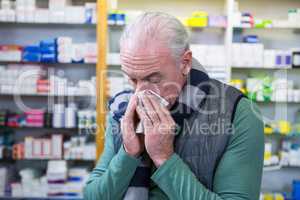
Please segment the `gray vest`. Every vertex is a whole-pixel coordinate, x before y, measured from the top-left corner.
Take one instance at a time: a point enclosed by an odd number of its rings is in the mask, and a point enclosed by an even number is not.
[[[175,139],[174,143],[175,151],[188,166],[200,182],[209,189],[212,190],[215,171],[226,149],[227,144],[231,134],[234,134],[232,124],[236,107],[239,101],[244,96],[241,92],[235,88],[222,83],[213,79],[202,77],[205,81],[201,80],[200,84],[187,84],[181,93],[177,105],[181,103],[189,107],[183,106],[186,109],[179,110],[183,108],[181,107],[172,115],[176,122],[181,128]],[[121,132],[114,135],[114,144],[116,153],[122,144]],[[204,74],[197,74],[199,71],[195,69],[190,73],[194,73],[193,78],[199,79]],[[187,111],[186,108],[192,108]]]

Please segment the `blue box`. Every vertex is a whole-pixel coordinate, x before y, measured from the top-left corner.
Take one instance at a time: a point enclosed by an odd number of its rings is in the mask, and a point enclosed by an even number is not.
[[[53,53],[49,53],[51,54],[42,54],[41,57],[41,62],[44,63],[57,63],[57,54]]]
[[[56,39],[51,39],[47,40],[41,40],[39,44],[40,47],[54,46],[58,46],[57,45]]]
[[[40,53],[41,51],[40,47],[38,46],[24,46],[23,48],[23,52],[34,53]]]
[[[53,40],[44,40],[40,41],[40,46],[39,44],[41,52],[42,53],[49,54],[53,54],[55,53],[56,55],[57,51],[57,44],[56,39],[51,39]]]
[[[296,200],[300,200],[300,180],[294,180],[293,183],[293,190],[292,195],[293,193],[293,198]]]
[[[22,61],[27,62],[40,62],[41,60],[41,54],[39,53],[23,52],[22,57]]]
[[[254,35],[247,35],[249,36],[244,36],[243,41],[243,42],[248,43],[259,43],[259,41],[258,36]]]
[[[41,53],[44,54],[56,54],[57,53],[57,49],[56,46],[44,46],[40,48]]]

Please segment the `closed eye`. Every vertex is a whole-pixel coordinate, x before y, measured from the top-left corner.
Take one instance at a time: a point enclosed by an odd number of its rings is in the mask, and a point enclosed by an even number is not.
[[[144,80],[145,80],[151,83],[155,84],[160,83],[162,79],[162,75],[159,73],[154,73],[144,78]]]

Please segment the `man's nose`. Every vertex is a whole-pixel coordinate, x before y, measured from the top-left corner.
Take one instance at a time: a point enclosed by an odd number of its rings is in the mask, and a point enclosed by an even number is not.
[[[155,85],[144,82],[137,82],[136,87],[136,92],[144,91],[145,90],[151,90],[159,94],[160,92],[159,88]]]
[[[141,92],[139,91],[147,90],[151,89],[150,85],[143,81],[138,81],[136,85],[136,92]]]

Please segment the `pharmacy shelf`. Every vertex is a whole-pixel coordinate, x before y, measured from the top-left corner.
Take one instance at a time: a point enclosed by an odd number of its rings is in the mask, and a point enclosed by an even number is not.
[[[34,44],[36,39],[53,38],[60,36],[66,35],[70,37],[75,38],[82,42],[97,41],[98,49],[107,49],[103,44],[107,37],[103,37],[106,32],[102,26],[106,26],[106,20],[104,20],[104,15],[107,15],[107,10],[105,5],[107,0],[96,0],[98,13],[97,20],[102,23],[96,24],[80,24],[58,23],[36,23],[32,22],[28,23],[10,22],[0,22],[1,35],[2,32],[8,36],[0,39],[2,44]],[[13,64],[36,64],[54,67],[58,67],[61,69],[66,70],[66,78],[72,77],[72,80],[85,80],[89,76],[96,76],[97,83],[99,83],[100,76],[104,65],[99,63],[106,63],[105,55],[103,55],[98,58],[103,58],[103,62],[98,60],[97,63],[40,63],[18,62],[12,62],[0,61],[0,65]],[[0,93],[1,106],[7,108],[11,105],[8,98],[14,98],[18,95],[34,104],[37,100],[38,104],[43,102],[40,101],[53,97],[66,97],[64,101],[65,103],[68,96],[75,98],[74,102],[82,99],[77,99],[74,97],[85,97],[93,98],[93,104],[96,97],[93,90],[91,93],[88,91],[83,91],[79,94],[75,93],[64,93],[63,95],[51,94],[39,94],[33,89],[30,94],[24,94],[23,90],[7,91],[1,90],[7,93]],[[80,200],[84,197],[77,196],[73,196],[50,197],[32,197],[24,196],[20,197],[0,196],[0,199],[37,200],[58,200],[69,199]],[[33,159],[29,160],[24,160],[12,161],[19,167],[18,171],[25,166],[29,166],[30,168],[41,165],[44,171],[46,167],[47,159],[42,160],[38,159]],[[18,128],[14,128],[23,138],[23,132],[28,133],[34,137],[37,135],[29,133],[35,129],[41,132],[41,137],[45,136],[44,133],[53,133],[54,131],[39,130],[42,129],[48,129],[50,128],[28,127],[22,127]],[[86,166],[93,167],[95,164],[95,159],[91,160],[83,159],[67,159],[69,166],[69,164],[75,167]],[[101,154],[104,141],[99,140],[103,138],[104,132],[98,131],[99,139],[87,138],[98,144],[97,145],[98,156]],[[102,103],[107,101],[102,97],[101,100],[96,102],[97,106],[97,110],[105,110],[101,108]],[[78,130],[79,135],[81,129],[58,129],[56,128],[52,130],[65,130],[58,133],[71,132],[70,130]],[[97,96],[105,96],[105,90],[98,90]],[[105,123],[103,118],[97,120],[98,123]],[[103,79],[101,75],[101,80],[106,81],[106,76]],[[91,67],[95,67],[95,72],[90,68]],[[8,162],[8,160],[3,158],[4,162]],[[10,92],[15,92],[19,94],[13,94]],[[103,48],[99,48],[101,43]],[[78,75],[76,74],[76,70],[78,70]],[[15,138],[19,137],[18,133]],[[13,34],[13,38],[9,36]],[[106,107],[105,103],[102,107]],[[74,100],[70,98],[71,102]],[[44,194],[37,194],[41,196]],[[82,67],[87,69],[83,70]]]
[[[296,70],[300,69],[300,68],[287,68],[271,67],[246,67],[236,66],[232,66],[231,69],[234,70],[254,70],[252,69],[259,70]],[[114,66],[121,66],[121,64],[118,60],[118,62],[108,62],[107,65]]]
[[[282,169],[282,166],[280,165],[275,165],[273,166],[264,166],[263,171],[265,172],[272,171],[276,171]]]
[[[97,64],[95,63],[86,63],[82,62],[76,63],[63,63],[57,62],[53,63],[39,62],[32,62],[16,61],[0,61],[0,64],[26,64],[41,65],[82,65],[93,66]]]
[[[300,166],[286,166],[278,165],[275,165],[271,166],[264,166],[263,170],[264,172],[275,171],[287,169],[300,169]]]
[[[29,127],[25,126],[19,127],[3,126],[0,126],[0,130],[3,129],[44,129],[57,130],[61,130],[72,131],[76,131],[80,128],[63,128],[47,127]]]
[[[300,26],[280,26],[264,27],[242,27],[236,26],[232,28],[237,29],[249,29],[264,30],[270,30],[275,29],[273,30],[288,29],[300,29]]]
[[[275,134],[263,134],[267,137],[272,137],[287,138],[296,138],[300,137],[300,134],[298,133],[291,133],[287,135],[276,133],[277,134],[273,133]]]
[[[63,160],[69,162],[79,162],[90,163],[94,163],[95,161],[95,159],[37,159],[39,158],[35,159],[36,158],[32,159],[18,159],[4,158],[0,158],[0,163],[3,162],[7,162],[11,163],[16,162],[38,162],[36,161],[43,162],[47,162],[53,160]]]
[[[34,127],[5,127],[1,126],[0,129],[0,131],[9,130],[13,130],[17,131],[24,130],[35,132],[51,133],[54,132],[58,134],[60,134],[68,136],[72,136],[76,135],[81,136],[79,135],[85,136],[90,135],[96,132],[96,128],[60,128]]]
[[[266,104],[272,103],[273,104],[279,103],[277,104],[300,104],[300,102],[296,101],[298,102],[292,101],[259,101],[257,100],[252,102]]]
[[[20,94],[4,93],[0,93],[0,96],[18,96],[16,95],[24,96],[28,96],[32,97],[30,96],[45,97],[96,97],[95,95],[81,94],[66,95],[50,94],[33,93],[31,94],[22,94],[18,93]]]
[[[51,23],[39,22],[41,23],[37,22],[12,22],[0,21],[0,25],[28,25],[45,26],[51,26],[55,27],[62,26],[62,27],[69,26],[78,26],[94,28],[96,27],[96,24],[80,23]]]
[[[259,70],[295,70],[300,69],[300,68],[287,68],[271,67],[244,67],[234,66],[232,67],[233,71],[234,69],[238,70],[236,69],[241,70],[254,70],[252,69]]]
[[[11,24],[16,25],[16,24],[39,25],[50,25],[57,26],[61,25],[63,26],[67,25],[74,26],[87,26],[95,28],[96,26],[96,24],[90,23],[69,23],[63,22],[59,23],[51,22],[22,22],[12,21],[14,22],[6,21],[0,21],[0,25],[3,24]],[[123,25],[109,24],[107,25],[110,27],[125,27],[126,25],[127,24]],[[217,27],[216,25],[215,27]]]
[[[224,29],[224,30],[228,27],[222,26],[202,26],[204,27],[198,26],[200,27],[194,26],[195,27],[185,25],[186,28],[192,31],[194,30],[205,29]],[[127,24],[123,25],[116,25],[108,24],[109,28],[125,28]]]
[[[185,27],[192,31],[195,30],[210,29],[222,29],[224,30],[228,27],[220,26],[212,26],[198,27],[193,27],[187,26]]]
[[[0,163],[3,162],[8,163],[12,163],[16,161],[10,158],[0,158]]]
[[[0,197],[0,200],[83,200],[83,198],[79,197],[16,197],[6,196],[2,196],[4,197]]]
[[[17,26],[34,26],[38,28],[41,27],[45,26],[45,27],[58,28],[63,28],[67,27],[70,28],[75,27],[90,28],[94,29],[96,28],[96,24],[82,23],[50,23],[28,22],[10,22],[0,21],[0,27],[1,25],[4,26],[10,25]],[[108,27],[109,28],[123,28],[126,26],[124,25],[109,24]],[[213,28],[223,28],[221,27],[210,27]]]
[[[39,28],[43,27],[60,28],[66,28],[64,27],[70,28],[74,28],[76,27],[90,29],[95,29],[97,25],[96,24],[78,23],[47,23],[29,22],[8,22],[0,21],[0,26],[24,26],[28,27],[29,26],[35,28],[33,27]],[[113,29],[124,29],[126,25],[111,25],[113,24],[109,25],[108,24],[108,28]],[[226,28],[224,27],[205,27],[208,28]]]
[[[32,161],[47,162],[53,160],[62,160],[72,162],[95,162],[95,159],[49,159],[37,158],[34,158],[30,159],[16,159],[13,161],[21,161],[25,162],[30,161],[30,162]]]

